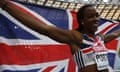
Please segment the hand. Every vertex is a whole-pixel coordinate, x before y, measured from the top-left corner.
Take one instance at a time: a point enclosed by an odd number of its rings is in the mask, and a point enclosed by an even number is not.
[[[5,0],[0,0],[0,6],[1,8],[5,6],[7,3],[7,1]]]

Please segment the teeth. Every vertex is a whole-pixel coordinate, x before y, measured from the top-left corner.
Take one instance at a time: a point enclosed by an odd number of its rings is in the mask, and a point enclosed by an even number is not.
[[[94,26],[98,26],[98,24],[94,24]]]

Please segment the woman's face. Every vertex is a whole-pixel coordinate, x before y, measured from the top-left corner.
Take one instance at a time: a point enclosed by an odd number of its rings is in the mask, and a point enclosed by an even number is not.
[[[97,30],[97,29],[99,22],[99,17],[98,13],[94,7],[87,7],[84,12],[84,16],[82,20],[84,28],[84,30],[90,32],[88,33],[93,33],[94,34]]]

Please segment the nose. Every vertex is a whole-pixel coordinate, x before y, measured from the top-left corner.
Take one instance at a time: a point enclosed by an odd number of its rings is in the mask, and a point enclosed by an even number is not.
[[[101,17],[94,16],[94,21],[99,22],[100,18]]]

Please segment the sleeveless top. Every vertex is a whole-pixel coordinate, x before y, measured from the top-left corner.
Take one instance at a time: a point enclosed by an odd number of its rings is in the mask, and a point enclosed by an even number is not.
[[[96,35],[94,39],[89,37],[85,34],[83,34],[83,41],[81,45],[80,44],[80,49],[75,53],[73,57],[75,62],[77,65],[79,69],[85,67],[89,65],[96,64],[94,57],[94,55],[95,51],[93,50],[95,50],[94,47],[98,48],[96,47],[101,46],[97,49],[106,50],[107,50],[104,45],[104,42],[100,35]]]

